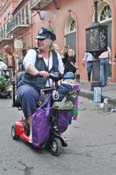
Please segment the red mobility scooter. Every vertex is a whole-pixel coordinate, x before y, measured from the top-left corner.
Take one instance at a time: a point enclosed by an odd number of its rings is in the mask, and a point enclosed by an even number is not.
[[[37,148],[41,149],[46,148],[48,148],[53,155],[58,156],[62,153],[62,148],[67,146],[67,144],[63,139],[60,134],[65,131],[68,127],[69,124],[71,124],[72,116],[72,108],[74,107],[73,102],[70,101],[76,99],[76,107],[78,106],[77,102],[79,102],[77,98],[79,90],[78,85],[75,84],[73,88],[72,89],[71,97],[69,99],[69,92],[67,95],[68,101],[65,97],[65,106],[62,110],[57,104],[59,104],[53,99],[55,99],[59,98],[58,97],[56,93],[53,98],[53,94],[54,89],[56,92],[57,87],[56,86],[52,88],[42,89],[42,94],[39,102],[39,106],[35,112],[33,116],[33,118],[37,116],[39,111],[39,117],[35,123],[39,122],[37,126],[34,131],[33,129],[32,132],[32,145]],[[15,123],[11,128],[11,134],[13,139],[16,140],[20,138],[24,141],[29,143],[29,137],[30,131],[29,126],[26,120],[25,119],[21,119]],[[13,84],[13,107],[17,107],[21,110],[21,105],[18,99],[15,94],[15,81]],[[55,81],[55,84],[61,77],[59,79],[58,73],[52,74],[52,73],[48,76],[51,78]],[[41,116],[41,111],[45,110],[45,115],[46,117],[43,116],[43,112]],[[71,78],[73,78],[74,80],[74,78],[73,74]],[[60,102],[59,102],[60,105],[62,103]],[[41,101],[43,100],[44,102]],[[55,101],[56,103],[53,102]]]

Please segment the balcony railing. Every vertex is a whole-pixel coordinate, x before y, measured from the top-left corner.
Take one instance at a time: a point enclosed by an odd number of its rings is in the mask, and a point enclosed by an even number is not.
[[[5,26],[7,27],[5,28],[1,27],[0,30],[0,40],[4,38],[10,38],[11,36],[10,36],[12,32],[12,36],[14,33],[16,34],[16,33],[21,31],[22,30],[23,30],[29,26],[29,18],[27,16],[20,18],[20,16],[13,16],[15,17],[11,19],[7,22]]]
[[[0,44],[5,45],[9,43],[12,39],[12,36],[10,34],[6,36],[0,36]]]
[[[29,21],[28,17],[24,17],[23,19],[18,18],[14,18],[12,27],[11,32],[14,34],[18,34],[16,33],[20,32],[29,26]]]
[[[12,30],[11,30],[13,34],[18,34],[16,33],[20,32],[25,29],[29,26],[29,24],[22,21],[22,23],[19,23],[13,26]]]
[[[52,2],[54,1],[52,0],[32,0],[31,10],[42,10],[43,9]]]

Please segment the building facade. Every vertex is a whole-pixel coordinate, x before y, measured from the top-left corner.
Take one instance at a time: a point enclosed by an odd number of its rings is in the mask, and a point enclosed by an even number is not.
[[[56,44],[57,43],[60,49],[59,52],[63,51],[65,45],[69,45],[73,49],[75,50],[76,54],[76,60],[78,65],[80,69],[81,79],[86,79],[86,70],[82,63],[83,56],[86,49],[86,29],[92,25],[94,21],[95,12],[94,3],[97,0],[85,0],[87,1],[81,0],[5,0],[1,2],[0,19],[0,53],[1,57],[4,57],[4,53],[3,48],[5,44],[10,44],[15,52],[20,56],[22,56],[23,51],[35,46],[36,42],[35,37],[38,31],[42,27],[46,27],[53,30],[57,36]],[[98,0],[97,14],[98,22],[103,25],[107,25],[108,42],[108,46],[110,46],[112,53],[111,64],[109,64],[109,81],[116,82],[116,65],[115,61],[116,53],[116,31],[115,33],[116,25],[116,0]]]

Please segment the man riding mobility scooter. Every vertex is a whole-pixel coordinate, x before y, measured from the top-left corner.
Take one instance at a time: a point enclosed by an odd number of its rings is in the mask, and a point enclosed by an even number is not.
[[[59,156],[62,150],[62,146],[67,146],[67,145],[61,136],[61,132],[62,133],[67,129],[69,124],[71,124],[71,120],[77,118],[78,102],[78,98],[79,86],[75,81],[75,75],[71,72],[69,72],[64,75],[62,83],[58,85],[59,76],[57,72],[55,73],[50,73],[49,76],[55,83],[55,86],[51,88],[46,88],[41,90],[41,97],[39,102],[38,103],[38,107],[32,117],[32,145],[37,148],[41,149],[47,147],[53,155],[58,156]],[[30,132],[28,123],[25,119],[21,119],[15,123],[11,128],[11,134],[13,139],[16,140],[20,138],[26,142],[29,142],[29,136]],[[20,107],[21,109],[20,101],[19,103],[18,98],[15,97],[15,81],[13,84],[13,107]]]

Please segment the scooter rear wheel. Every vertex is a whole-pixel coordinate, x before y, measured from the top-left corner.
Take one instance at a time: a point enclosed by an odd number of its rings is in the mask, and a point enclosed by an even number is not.
[[[62,144],[60,138],[53,138],[50,143],[49,146],[50,152],[55,156],[59,156],[62,151]]]
[[[14,124],[11,128],[11,135],[13,139],[13,140],[17,140],[19,138],[16,134],[16,126]]]

